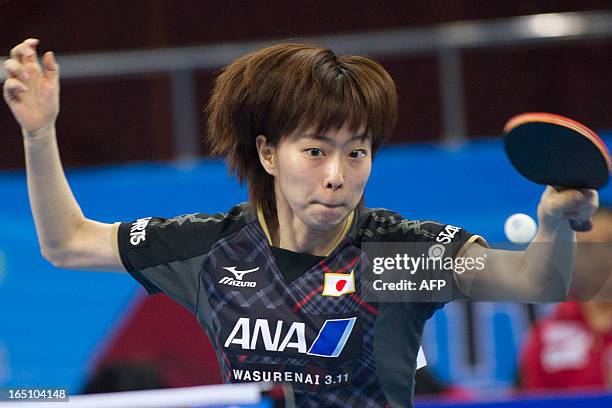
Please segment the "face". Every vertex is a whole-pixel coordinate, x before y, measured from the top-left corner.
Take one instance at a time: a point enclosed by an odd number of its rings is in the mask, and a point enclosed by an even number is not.
[[[274,151],[273,166],[267,171],[275,177],[275,187],[277,203],[279,210],[289,211],[307,227],[319,231],[330,230],[338,225],[359,203],[370,175],[371,167],[371,137],[361,138],[363,133],[352,133],[344,128],[318,136],[310,131],[298,131],[282,139]]]

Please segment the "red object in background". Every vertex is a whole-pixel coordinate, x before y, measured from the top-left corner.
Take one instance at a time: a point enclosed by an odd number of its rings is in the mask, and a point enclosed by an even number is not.
[[[192,314],[165,295],[160,294],[153,296],[143,296],[136,299],[133,307],[96,359],[95,369],[117,362],[134,361],[146,361],[156,365],[166,383],[171,387],[181,387],[222,383],[216,355],[205,333]]]
[[[583,313],[579,304],[567,302],[559,305],[552,316],[538,323],[527,339],[521,359],[521,382],[523,387],[527,389],[539,389],[585,387],[599,387],[603,388],[612,386],[608,379],[609,371],[612,367],[612,333],[602,334],[594,332],[587,324]]]

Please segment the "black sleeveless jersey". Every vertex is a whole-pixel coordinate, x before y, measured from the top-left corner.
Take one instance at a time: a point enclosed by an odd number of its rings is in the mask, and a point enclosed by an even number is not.
[[[459,228],[428,221],[411,221],[390,210],[361,208],[355,209],[348,233],[329,255],[297,278],[288,282],[280,271],[257,213],[249,203],[241,203],[223,214],[188,214],[169,219],[149,217],[120,225],[118,240],[121,259],[127,270],[151,294],[163,292],[190,310],[208,335],[215,349],[224,382],[274,381],[292,383],[298,407],[411,407],[417,358],[425,322],[444,302],[371,302],[364,300],[359,283],[367,260],[361,244],[368,242],[413,242],[439,244],[437,238],[451,227],[452,233],[444,242],[453,242],[452,257],[479,237]],[[351,277],[357,283],[352,290],[332,289],[336,294],[331,296],[323,289],[326,274]]]

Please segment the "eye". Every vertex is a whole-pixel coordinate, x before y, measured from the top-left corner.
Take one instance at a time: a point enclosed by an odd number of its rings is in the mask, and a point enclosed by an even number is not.
[[[309,156],[316,157],[320,157],[324,156],[323,152],[321,149],[317,148],[310,148],[305,150],[307,153],[308,151]]]
[[[362,158],[366,156],[366,151],[363,149],[355,149],[357,150],[353,150],[349,155],[351,158],[358,159]]]

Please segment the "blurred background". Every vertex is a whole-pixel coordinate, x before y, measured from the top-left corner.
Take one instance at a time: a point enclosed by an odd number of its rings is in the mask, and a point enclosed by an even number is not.
[[[503,223],[510,214],[523,212],[534,216],[542,188],[527,182],[512,170],[500,142],[501,130],[508,117],[526,111],[554,112],[586,123],[612,144],[612,2],[603,0],[511,1],[299,1],[183,1],[0,0],[0,47],[4,54],[26,37],[40,38],[39,51],[55,50],[62,72],[61,112],[57,122],[60,151],[73,190],[87,217],[105,222],[126,221],[151,215],[169,217],[182,213],[223,211],[247,198],[246,190],[228,176],[223,162],[206,157],[207,147],[201,142],[205,126],[202,110],[219,69],[246,51],[282,40],[309,41],[328,46],[338,53],[370,55],[385,66],[396,81],[400,99],[400,122],[388,146],[377,156],[366,194],[367,206],[392,208],[413,219],[427,218],[463,226],[495,243],[504,241]],[[66,386],[72,394],[110,389],[125,371],[144,381],[130,388],[219,383],[218,367],[207,340],[190,314],[161,295],[150,297],[127,275],[56,270],[41,257],[29,208],[20,129],[4,103],[0,109],[0,221],[0,386]],[[420,393],[441,393],[452,400],[486,400],[493,397],[522,398],[525,387],[519,387],[521,353],[536,321],[558,315],[557,305],[532,306],[510,303],[449,304],[428,323],[424,344],[430,370],[416,385]],[[612,333],[595,336],[601,360],[581,384],[591,392],[610,392],[612,385]],[[600,192],[603,201],[612,202],[612,190],[609,185]]]

